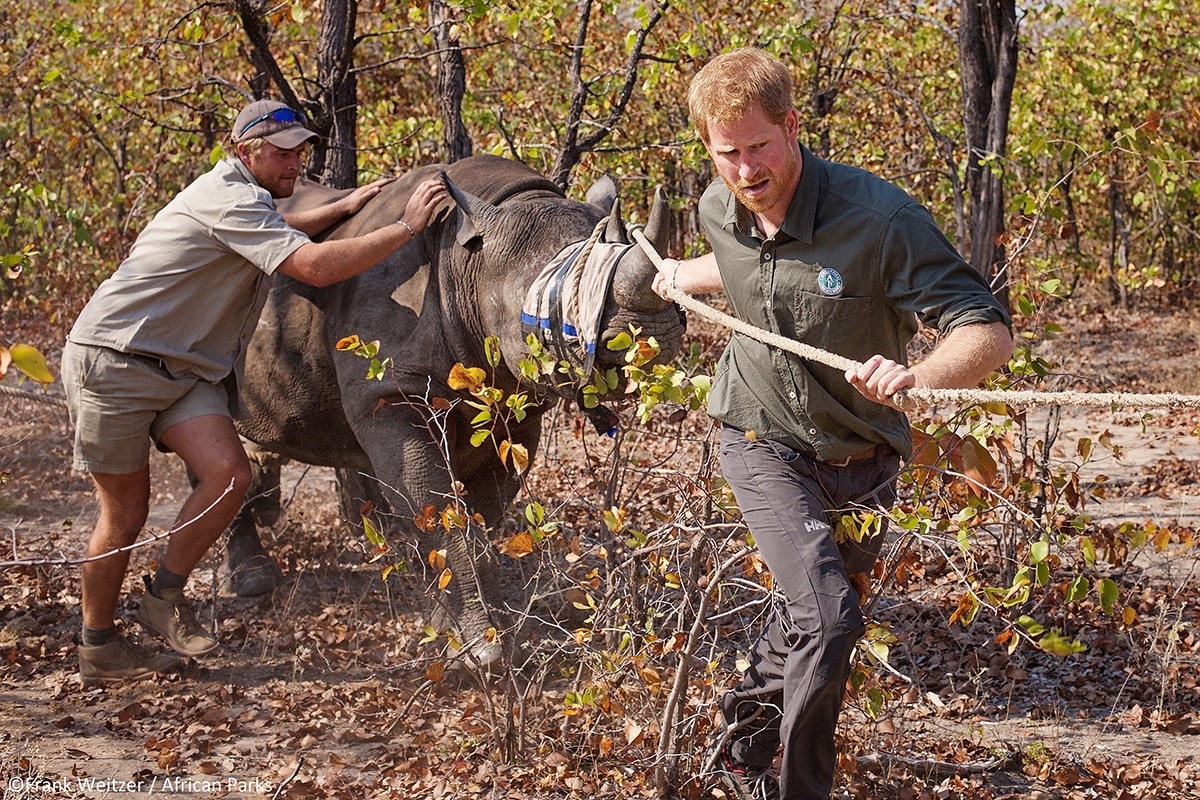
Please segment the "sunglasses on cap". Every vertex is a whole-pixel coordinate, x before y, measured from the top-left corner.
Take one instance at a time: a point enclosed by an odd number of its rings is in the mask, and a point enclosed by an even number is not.
[[[247,131],[262,122],[268,120],[280,123],[293,123],[298,122],[298,116],[296,112],[290,108],[285,107],[274,110],[255,119],[244,126],[238,134],[239,138],[245,135]]]

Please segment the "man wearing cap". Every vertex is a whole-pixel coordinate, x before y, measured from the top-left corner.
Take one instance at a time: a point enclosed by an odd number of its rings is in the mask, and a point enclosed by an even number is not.
[[[184,659],[131,643],[115,626],[116,608],[129,560],[128,550],[147,519],[150,499],[149,444],[180,455],[195,479],[194,489],[181,508],[153,578],[148,575],[138,614],[142,625],[158,633],[180,654],[197,657],[218,647],[217,639],[199,623],[183,590],[188,575],[236,515],[249,485],[249,466],[231,419],[239,412],[238,389],[247,347],[266,297],[267,277],[277,272],[318,287],[364,272],[420,234],[447,193],[437,179],[419,185],[397,223],[350,240],[315,242],[308,238],[360,209],[390,178],[362,186],[334,203],[283,218],[273,200],[292,195],[308,142],[315,137],[296,112],[279,102],[260,99],[240,111],[231,133],[234,153],[185,188],[148,223],[115,273],[103,282],[76,320],[63,351],[62,377],[75,430],[74,468],[91,473],[101,506],[82,570],[83,635],[78,650],[80,676],[87,685],[147,677],[177,667]]]

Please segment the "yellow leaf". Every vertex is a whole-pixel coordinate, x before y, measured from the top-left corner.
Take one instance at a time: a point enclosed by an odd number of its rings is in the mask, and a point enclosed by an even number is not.
[[[968,485],[975,496],[982,496],[984,489],[980,487],[989,487],[993,485],[998,471],[997,464],[987,449],[973,437],[965,437],[961,442],[961,456],[964,473],[976,482]]]
[[[518,473],[523,473],[528,469],[529,463],[529,456],[527,448],[523,445],[514,443],[510,444],[510,453],[513,465]]]
[[[483,384],[486,377],[484,370],[476,367],[465,367],[461,362],[455,364],[452,368],[448,380],[448,386],[457,391],[466,390],[472,392],[478,390]]]
[[[452,506],[447,506],[440,514],[441,524],[446,531],[450,531],[458,529],[465,529],[468,523],[468,519],[459,508]]]
[[[453,576],[451,571],[447,568],[441,572],[438,581],[438,586],[439,590],[445,590],[451,581]]]
[[[361,340],[359,336],[355,334],[350,335],[339,339],[335,345],[335,350],[342,351],[354,350],[361,344]]]
[[[520,558],[530,554],[534,551],[535,543],[531,534],[526,531],[521,531],[499,545],[499,549],[502,554],[515,558]]]
[[[446,564],[446,559],[447,551],[443,549],[439,550],[431,550],[428,556],[428,562],[433,568],[444,569]]]
[[[661,689],[662,679],[658,671],[652,667],[647,666],[639,669],[640,676],[647,687],[651,694],[656,694]]]
[[[12,365],[32,379],[43,384],[48,384],[54,382],[54,376],[50,371],[42,354],[33,346],[26,344],[18,344],[13,346],[9,352]]]

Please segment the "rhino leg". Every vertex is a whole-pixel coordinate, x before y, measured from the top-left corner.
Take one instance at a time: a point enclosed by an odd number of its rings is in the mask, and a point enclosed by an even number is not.
[[[251,483],[246,500],[230,526],[227,540],[225,565],[221,577],[223,592],[243,597],[252,597],[269,593],[282,582],[282,573],[275,559],[267,553],[261,542],[257,526],[270,527],[277,523],[280,515],[280,469],[284,459],[278,455],[259,448],[247,442],[245,446],[251,467]]]
[[[362,537],[362,525],[361,520],[365,512],[377,526],[390,514],[390,505],[377,480],[373,476],[356,469],[336,468],[335,474],[339,505],[339,514],[355,535]]]
[[[454,576],[446,591],[436,594],[437,605],[430,622],[437,630],[454,630],[459,637],[465,662],[471,667],[486,668],[499,662],[503,654],[498,621],[500,608],[490,601],[497,596],[496,588],[499,583],[499,564],[495,548],[478,527],[472,524],[466,529],[456,529],[447,534],[443,541],[447,566]]]
[[[400,403],[385,406],[362,419],[357,435],[379,481],[376,485],[391,513],[386,513],[388,539],[417,543],[416,568],[428,570],[427,579],[435,609],[429,622],[439,631],[451,631],[462,647],[460,656],[470,666],[483,667],[498,663],[504,654],[497,633],[504,628],[499,624],[498,605],[490,602],[499,583],[497,554],[486,534],[485,526],[494,524],[497,518],[477,506],[474,485],[469,476],[476,471],[452,458],[453,468],[448,468],[446,454],[429,436],[424,419],[414,410],[406,415]],[[469,507],[460,511],[460,519],[468,519],[478,510],[485,519],[484,527],[472,521],[445,529],[440,521],[443,510],[456,503],[454,484],[461,480],[468,485],[463,500]],[[437,587],[443,574],[440,564],[431,568],[430,553],[444,551],[449,580],[442,589]],[[430,504],[437,521],[431,529],[421,530],[414,520],[425,515]],[[469,448],[472,458],[484,449]],[[352,520],[360,519],[356,506]]]

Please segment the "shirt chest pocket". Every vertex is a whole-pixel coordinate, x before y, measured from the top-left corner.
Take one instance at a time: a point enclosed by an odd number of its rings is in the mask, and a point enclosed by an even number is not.
[[[875,299],[868,297],[830,297],[798,289],[794,294],[793,305],[796,339],[802,342],[854,360],[864,360],[880,351],[879,333],[883,310]]]

